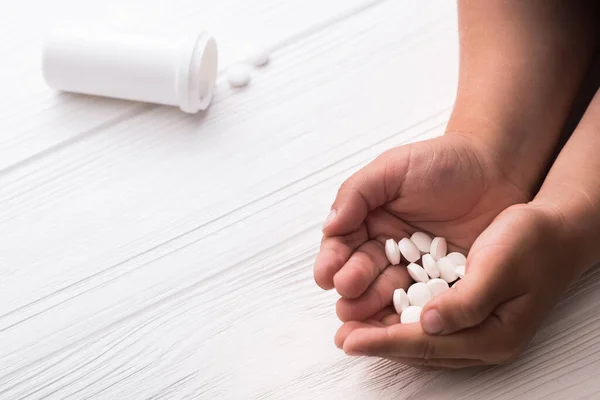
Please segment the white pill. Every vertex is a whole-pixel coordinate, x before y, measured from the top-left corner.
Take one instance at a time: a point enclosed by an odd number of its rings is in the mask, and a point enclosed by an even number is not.
[[[445,256],[449,259],[457,266],[466,264],[466,257],[462,254],[458,252],[452,252],[448,254]]]
[[[407,270],[411,278],[416,282],[427,282],[429,279],[429,277],[425,270],[419,265],[414,263],[412,263],[407,266]]]
[[[430,278],[439,278],[440,273],[439,268],[436,262],[430,254],[424,254],[422,257],[422,262],[423,268]]]
[[[440,270],[440,278],[444,280],[449,283],[454,282],[458,278],[455,271],[456,266],[454,264],[451,260],[445,257],[441,257],[437,262],[438,266]]]
[[[251,46],[246,50],[247,54],[246,61],[252,65],[256,67],[260,67],[266,65],[269,60],[269,54],[266,49],[259,47]]]
[[[443,257],[447,254],[447,244],[445,238],[439,237],[435,237],[432,241],[430,249],[430,253],[434,259],[436,261]]]
[[[434,298],[445,291],[449,289],[449,286],[447,282],[442,279],[432,279],[427,282],[427,285],[430,291],[432,298]]]
[[[233,87],[242,87],[248,85],[251,79],[250,72],[250,68],[249,66],[241,64],[230,67],[227,73],[227,77],[229,84]]]
[[[455,267],[455,274],[456,274],[458,278],[462,279],[465,275],[466,269],[465,265],[460,265]]]
[[[400,317],[401,322],[402,324],[406,324],[419,323],[420,321],[420,317],[422,310],[422,308],[417,306],[410,306],[403,311]]]
[[[393,304],[396,311],[400,314],[407,308],[408,308],[410,304],[408,296],[404,289],[400,288],[394,291],[393,296]]]
[[[422,253],[427,253],[430,251],[432,239],[429,235],[423,232],[415,232],[410,238],[410,239],[417,247]]]
[[[393,239],[388,239],[385,243],[385,252],[387,257],[389,261],[392,265],[396,265],[400,263],[400,257],[401,259],[399,247],[395,240]]]
[[[398,243],[400,251],[402,255],[407,260],[411,263],[418,261],[421,255],[420,251],[416,245],[408,238],[403,238]]]
[[[416,306],[423,307],[430,301],[432,297],[428,287],[426,283],[421,282],[417,282],[409,287],[407,294],[411,306]]]

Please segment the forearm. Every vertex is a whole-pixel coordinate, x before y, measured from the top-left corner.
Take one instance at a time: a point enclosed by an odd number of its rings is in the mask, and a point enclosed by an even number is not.
[[[533,192],[545,171],[573,102],[594,55],[598,29],[592,3],[575,1],[459,0],[460,63],[459,82],[455,106],[446,131],[472,138],[498,160],[507,160],[504,173],[520,187]]]
[[[592,101],[579,125],[561,152],[551,169],[540,191],[531,204],[545,208],[554,212],[557,217],[557,228],[563,238],[564,243],[572,258],[572,264],[576,269],[577,275],[583,272],[600,260],[600,103],[600,90]]]
[[[595,95],[579,125],[561,152],[549,173],[540,191],[532,203],[555,211],[559,218],[558,225],[566,247],[572,255],[572,266],[578,276],[600,260],[600,137],[600,91]]]

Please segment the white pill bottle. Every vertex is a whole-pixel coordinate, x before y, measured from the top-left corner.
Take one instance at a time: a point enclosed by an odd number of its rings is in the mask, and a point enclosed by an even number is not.
[[[55,90],[176,106],[186,113],[196,113],[207,108],[211,101],[218,71],[218,58],[216,40],[206,32],[195,32],[175,41],[135,34],[115,31],[99,27],[65,26],[55,28],[46,36],[43,48],[43,72],[46,83]]]

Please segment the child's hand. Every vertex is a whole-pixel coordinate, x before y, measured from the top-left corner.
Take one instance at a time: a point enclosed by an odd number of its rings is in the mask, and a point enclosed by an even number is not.
[[[335,340],[348,352],[376,354],[408,362],[452,367],[507,360],[518,353],[576,273],[600,257],[600,251],[594,243],[600,228],[600,185],[597,181],[600,103],[595,107],[584,130],[569,141],[544,184],[537,208],[532,205],[512,207],[487,228],[494,218],[511,205],[528,202],[542,180],[575,97],[597,48],[593,46],[598,33],[596,15],[587,4],[522,2],[485,2],[459,1],[460,70],[457,97],[447,130],[464,132],[391,150],[349,179],[338,192],[315,265],[315,281],[326,290],[335,287],[342,297],[336,306],[339,318],[349,322],[340,329]],[[467,251],[486,228],[469,256],[467,278],[425,307],[420,324],[388,326],[400,320],[390,306],[394,288],[409,286],[410,280],[403,266],[389,266],[382,245],[387,238],[401,239],[418,229],[447,239],[451,250]],[[561,257],[567,243],[580,246],[570,255],[581,255],[571,268],[551,276],[546,270],[569,262]],[[560,209],[569,223],[557,228],[553,209]],[[538,249],[544,260],[534,259],[525,249]],[[440,320],[427,311],[439,312]],[[422,327],[432,334],[441,336],[424,335]],[[557,82],[556,75],[569,77]],[[550,259],[545,250],[557,257]],[[543,271],[534,270],[536,263]]]
[[[315,263],[315,280],[322,288],[329,289],[334,287],[343,298],[339,300],[337,308],[338,315],[342,321],[361,321],[371,318],[388,321],[387,316],[394,318],[394,312],[389,307],[394,289],[400,287],[408,288],[410,281],[404,266],[388,266],[383,244],[387,238],[401,239],[418,230],[445,237],[451,249],[466,253],[477,237],[499,213],[511,205],[528,201],[530,188],[520,188],[504,175],[502,162],[511,163],[509,159],[496,160],[472,140],[456,134],[447,134],[443,137],[396,148],[386,153],[348,179],[341,187],[332,208],[335,215],[326,225],[320,252]]]
[[[429,322],[434,328],[434,336],[425,333],[421,324],[395,325],[386,326],[377,322],[348,322],[341,327],[336,336],[336,344],[349,354],[378,356],[414,366],[457,368],[476,365],[504,363],[517,357],[529,342],[542,321],[576,277],[576,270],[569,268],[573,253],[564,244],[570,242],[562,237],[562,219],[551,209],[518,204],[510,208],[497,217],[475,242],[468,257],[466,276],[449,290],[434,299],[424,308],[421,323]]]

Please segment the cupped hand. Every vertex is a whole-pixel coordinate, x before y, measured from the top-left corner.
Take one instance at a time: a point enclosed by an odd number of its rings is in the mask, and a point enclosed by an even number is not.
[[[349,178],[340,188],[323,231],[324,236],[314,268],[315,282],[324,289],[335,288],[342,298],[337,303],[337,313],[342,321],[362,321],[373,319],[388,323],[397,321],[398,317],[390,307],[394,288],[409,287],[410,281],[404,266],[390,266],[384,252],[383,244],[387,238],[401,239],[417,231],[425,231],[432,235],[445,237],[451,250],[466,253],[478,236],[499,213],[511,205],[528,201],[531,194],[531,187],[520,187],[504,173],[504,165],[512,160],[499,160],[471,139],[458,134],[447,134],[442,137],[399,147],[385,153]]]
[[[577,269],[571,267],[575,261],[567,238],[561,237],[563,222],[556,210],[524,204],[510,207],[496,218],[474,243],[468,256],[466,276],[449,290],[436,297],[425,306],[420,324],[395,324],[387,326],[377,322],[348,322],[341,327],[336,336],[336,344],[349,354],[377,356],[414,366],[457,368],[478,365],[505,363],[514,359],[524,350],[541,323],[577,276]],[[424,323],[431,318],[437,328],[432,332],[424,332]]]

